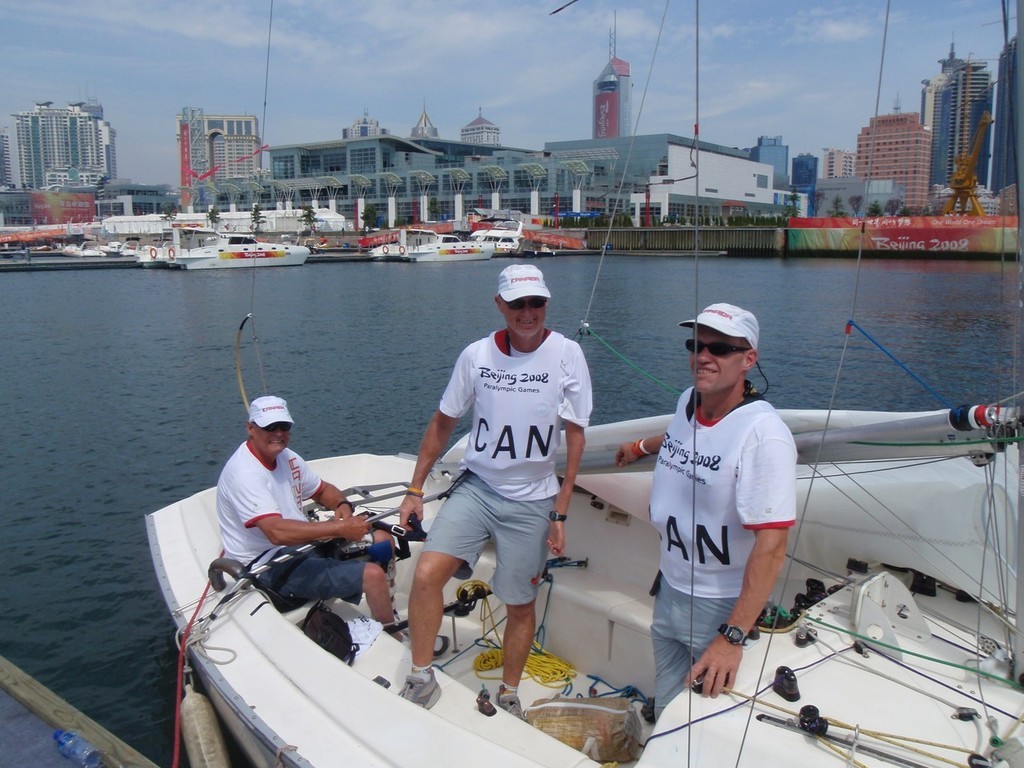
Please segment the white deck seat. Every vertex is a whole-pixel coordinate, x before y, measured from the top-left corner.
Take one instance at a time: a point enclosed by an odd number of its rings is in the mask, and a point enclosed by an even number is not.
[[[651,647],[650,630],[654,598],[639,586],[618,581],[581,569],[552,569],[553,580],[549,601],[543,593],[538,601],[538,621],[547,602],[544,642],[545,649],[572,662],[581,673],[595,675],[615,687],[633,685],[649,696],[653,694],[653,656]]]

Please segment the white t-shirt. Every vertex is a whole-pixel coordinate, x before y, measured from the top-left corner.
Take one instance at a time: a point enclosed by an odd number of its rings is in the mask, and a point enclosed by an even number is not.
[[[654,471],[651,498],[651,519],[660,536],[660,567],[663,577],[674,589],[700,597],[737,597],[741,590],[745,566],[754,544],[754,531],[759,528],[788,527],[796,521],[796,449],[791,433],[772,406],[762,399],[742,404],[710,427],[685,414],[693,388],[681,395],[676,412],[667,429]]]
[[[268,467],[251,451],[248,441],[241,444],[224,466],[217,485],[217,511],[226,556],[247,565],[263,552],[281,547],[274,547],[256,524],[260,518],[276,515],[289,519],[307,521],[301,509],[303,501],[315,495],[322,485],[321,478],[292,450],[286,449],[279,455],[273,468]]]
[[[467,449],[462,465],[479,476],[504,498],[519,500],[535,500],[554,496],[559,489],[555,473],[555,454],[560,442],[561,421],[566,420],[583,427],[588,426],[592,403],[591,384],[587,365],[580,346],[556,332],[550,332],[538,349],[530,353],[509,352],[507,331],[502,330],[471,344],[460,355],[439,406],[443,414],[459,419],[472,408],[472,424]]]

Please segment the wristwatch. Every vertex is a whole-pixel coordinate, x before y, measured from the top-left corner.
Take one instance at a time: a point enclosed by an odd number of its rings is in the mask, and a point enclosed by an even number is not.
[[[567,515],[563,514],[558,514],[556,510],[551,510],[549,513],[549,519],[553,522],[565,522],[567,519]]]
[[[729,643],[735,645],[742,645],[746,639],[746,634],[740,626],[723,624],[718,627],[717,631],[724,636]]]

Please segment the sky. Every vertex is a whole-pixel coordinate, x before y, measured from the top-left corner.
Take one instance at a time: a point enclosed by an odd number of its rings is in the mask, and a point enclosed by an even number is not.
[[[703,140],[730,147],[750,148],[760,136],[781,136],[792,157],[807,151],[820,157],[824,147],[855,149],[857,134],[873,115],[920,110],[921,81],[937,74],[953,43],[958,57],[986,64],[994,77],[1003,40],[1002,4],[996,0],[714,0],[576,0],[556,13],[568,0],[190,0],[0,0],[0,130],[14,127],[13,113],[31,110],[37,102],[99,101],[116,133],[118,176],[139,182],[177,184],[176,117],[184,107],[200,107],[210,114],[251,114],[259,118],[264,142],[270,146],[334,140],[365,112],[396,136],[408,136],[424,108],[442,137],[458,140],[460,129],[480,114],[500,127],[504,146],[540,150],[545,142],[591,138],[592,84],[608,61],[611,30],[615,30],[615,55],[631,63],[635,133],[693,135],[695,123]]]

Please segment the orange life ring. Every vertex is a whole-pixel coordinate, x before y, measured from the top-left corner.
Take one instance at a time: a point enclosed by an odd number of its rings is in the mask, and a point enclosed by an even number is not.
[[[399,246],[399,255],[404,255],[406,251],[404,246]]]
[[[382,249],[382,253],[386,256],[389,252],[389,250],[388,245],[384,244]]]
[[[157,253],[156,248],[151,246],[149,250],[149,254],[151,259],[155,259],[157,255]]]
[[[173,246],[168,249],[168,254],[169,260],[174,260],[175,258],[175,251],[173,247]]]

